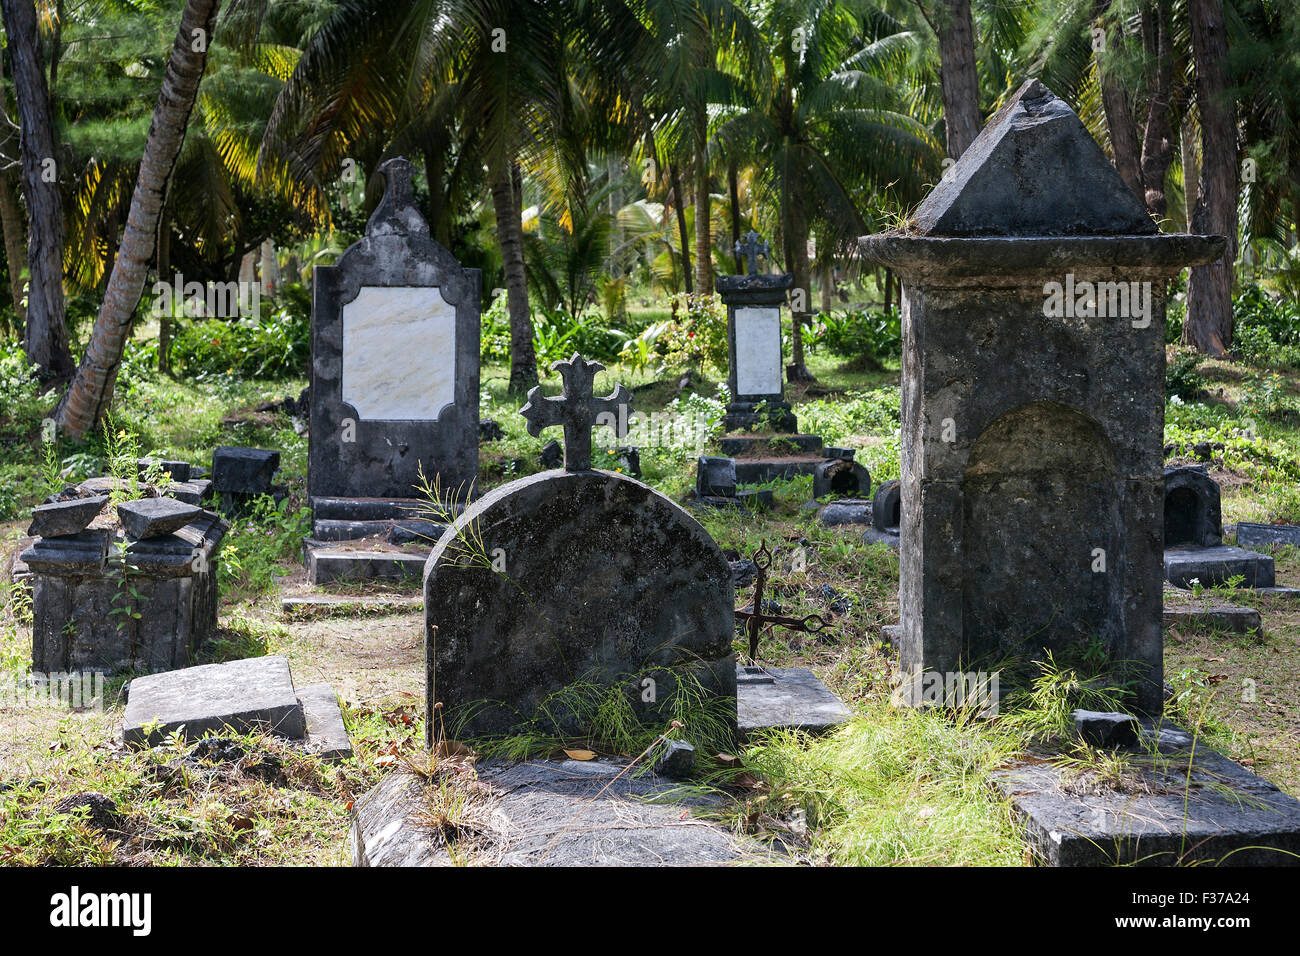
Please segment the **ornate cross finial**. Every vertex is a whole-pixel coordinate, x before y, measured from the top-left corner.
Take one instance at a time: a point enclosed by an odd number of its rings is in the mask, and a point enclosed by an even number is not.
[[[759,234],[751,230],[741,240],[737,240],[734,247],[735,253],[738,258],[745,258],[747,267],[744,273],[753,275],[758,273],[758,259],[759,255],[770,259],[771,251],[770,243],[762,240]]]
[[[551,370],[560,372],[563,382],[562,396],[556,397],[542,397],[541,386],[532,387],[527,396],[527,402],[519,412],[528,420],[528,432],[536,438],[544,428],[559,425],[564,428],[564,463],[566,471],[587,471],[591,469],[591,430],[593,426],[612,423],[620,436],[630,413],[631,395],[624,385],[619,384],[609,396],[595,398],[593,387],[595,374],[606,367],[596,361],[588,361],[576,352],[570,359],[552,363]]]

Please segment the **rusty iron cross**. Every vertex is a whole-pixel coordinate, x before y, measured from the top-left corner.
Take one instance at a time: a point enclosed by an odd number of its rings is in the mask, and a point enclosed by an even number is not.
[[[595,375],[606,368],[600,362],[586,360],[576,352],[570,359],[553,362],[550,370],[559,372],[563,380],[562,395],[557,397],[543,397],[540,386],[532,387],[527,396],[527,402],[519,411],[528,420],[528,433],[537,438],[546,427],[562,426],[564,431],[564,465],[566,472],[591,471],[591,429],[597,425],[611,425],[621,438],[630,415],[631,395],[624,385],[618,384],[609,396],[594,397],[593,386]]]
[[[827,626],[828,622],[817,614],[811,614],[801,618],[763,613],[763,594],[768,570],[772,563],[772,555],[764,540],[751,559],[757,569],[753,602],[750,608],[735,609],[736,620],[744,622],[749,638],[749,659],[756,662],[760,634],[766,625],[777,625],[805,633],[815,633]]]
[[[762,240],[759,234],[751,230],[742,239],[735,242],[734,249],[736,256],[745,260],[746,264],[745,274],[753,275],[758,273],[758,259],[759,255],[770,259],[771,253],[770,243]]]

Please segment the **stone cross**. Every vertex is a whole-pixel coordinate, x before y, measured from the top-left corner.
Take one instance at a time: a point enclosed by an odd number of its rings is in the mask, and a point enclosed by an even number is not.
[[[591,471],[591,430],[595,425],[612,424],[619,435],[623,434],[630,409],[631,395],[624,385],[619,384],[609,396],[594,397],[593,385],[595,374],[605,368],[600,362],[586,360],[576,352],[570,359],[552,363],[551,370],[560,372],[563,382],[562,396],[556,397],[542,397],[540,385],[532,388],[520,413],[528,420],[528,432],[536,438],[544,428],[558,425],[564,428],[564,465],[567,472]]]
[[[761,240],[760,236],[754,231],[749,231],[741,240],[737,240],[734,247],[736,256],[747,261],[746,274],[754,275],[758,273],[758,259],[759,255],[770,258],[771,252],[770,243]]]

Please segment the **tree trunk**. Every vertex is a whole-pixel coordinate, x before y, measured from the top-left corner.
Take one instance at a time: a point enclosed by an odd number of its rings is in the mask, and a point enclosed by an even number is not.
[[[948,156],[958,159],[980,132],[979,88],[975,54],[974,31],[970,0],[942,0],[936,15],[936,26],[941,62],[941,83]]]
[[[682,187],[679,168],[676,164],[669,164],[670,181],[673,192],[673,203],[675,207],[679,238],[684,283],[687,294],[691,294],[694,288],[689,247],[689,235],[685,213],[685,198]]]
[[[1196,124],[1190,109],[1184,111],[1180,129],[1180,144],[1183,179],[1184,209],[1184,224],[1186,231],[1191,231],[1192,216],[1197,197],[1199,185],[1199,169],[1196,144]]]
[[[64,382],[75,370],[67,339],[63,285],[63,210],[57,175],[52,117],[33,0],[0,0],[13,76],[21,140],[22,176],[29,221],[28,248],[29,283],[24,345],[29,360],[39,368],[44,379]]]
[[[505,276],[511,337],[511,363],[509,388],[512,393],[522,394],[538,383],[533,336],[534,332],[530,314],[522,237],[521,199],[516,197],[511,167],[507,162],[497,162],[491,188],[498,229],[498,238]]]
[[[802,329],[808,318],[807,308],[810,295],[810,271],[807,250],[809,232],[806,218],[800,200],[792,193],[788,200],[787,222],[784,230],[785,258],[793,277],[792,296],[792,353],[791,364],[787,370],[788,382],[812,383],[817,381],[807,368],[804,355]],[[804,307],[798,310],[794,308],[796,301]]]
[[[1103,109],[1115,165],[1122,178],[1139,200],[1145,202],[1145,194],[1141,169],[1141,149],[1127,91],[1110,68],[1112,58],[1117,54],[1108,47],[1096,57]],[[1094,22],[1098,21],[1110,8],[1112,0],[1099,0],[1094,6]],[[1122,31],[1116,31],[1115,41],[1122,41]],[[1113,42],[1108,36],[1107,43]]]
[[[708,295],[713,291],[712,264],[711,197],[709,189],[709,171],[707,149],[707,126],[697,133],[695,152],[694,172],[695,242],[695,289],[699,294]]]
[[[0,225],[2,229],[15,317],[15,334],[20,338],[24,337],[25,322],[24,289],[22,274],[26,261],[26,252],[23,238],[26,227],[13,185],[7,172],[0,170]]]
[[[1235,106],[1228,92],[1228,56],[1222,0],[1187,0],[1195,63],[1197,102],[1202,136],[1201,173],[1191,227],[1192,233],[1225,235],[1228,241],[1224,256],[1213,264],[1192,268],[1188,282],[1186,315],[1182,341],[1216,357],[1225,355],[1232,342],[1233,322],[1231,294],[1237,242],[1237,158]]]
[[[739,242],[741,233],[738,177],[737,164],[733,161],[728,163],[728,188],[730,208],[730,219],[732,243],[731,248],[735,250]],[[734,270],[736,274],[743,274],[744,270],[740,255],[737,252],[734,256]]]
[[[154,260],[158,226],[171,177],[205,68],[220,0],[186,0],[148,133],[126,225],[103,300],[83,359],[74,380],[54,414],[60,429],[72,438],[79,439],[96,426],[111,399],[132,317],[141,299],[150,263]]]
[[[1173,157],[1172,132],[1170,109],[1173,81],[1173,41],[1169,0],[1160,0],[1144,9],[1142,16],[1143,43],[1149,68],[1147,77],[1148,111],[1142,147],[1142,178],[1144,186],[1144,202],[1149,213],[1158,220],[1163,219],[1166,213],[1165,179]]]
[[[159,231],[157,258],[157,276],[159,281],[169,284],[172,280],[170,273],[170,220],[165,215]],[[172,312],[170,308],[159,316],[158,370],[164,374],[170,374],[171,370],[169,355],[172,332]]]
[[[426,177],[429,190],[429,223],[432,236],[442,245],[450,247],[450,224],[443,182],[445,174],[445,161],[446,155],[441,142],[424,151]]]

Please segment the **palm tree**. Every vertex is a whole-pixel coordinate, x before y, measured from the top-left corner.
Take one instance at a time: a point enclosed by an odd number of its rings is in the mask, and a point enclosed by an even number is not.
[[[896,78],[909,58],[916,37],[896,22],[859,4],[822,4],[813,0],[773,0],[759,26],[770,39],[775,61],[767,84],[751,88],[749,107],[722,111],[715,137],[728,157],[746,156],[754,165],[758,195],[779,210],[779,226],[786,267],[794,275],[791,381],[812,381],[803,357],[802,327],[811,309],[809,239],[815,229],[820,243],[842,250],[871,227],[864,213],[867,195],[888,194],[899,208],[918,200],[927,175],[937,173],[940,149],[928,130],[904,111]]]
[[[102,303],[84,356],[73,381],[57,407],[54,418],[63,433],[78,440],[97,425],[111,398],[131,320],[142,295],[149,267],[154,258],[158,222],[205,68],[220,0],[187,0],[171,52],[145,147],[127,221]]]

